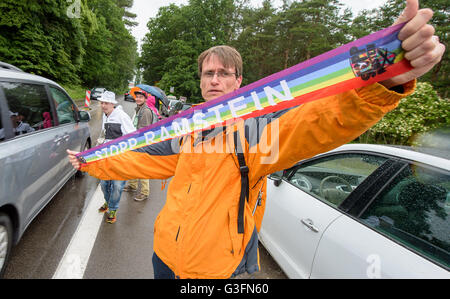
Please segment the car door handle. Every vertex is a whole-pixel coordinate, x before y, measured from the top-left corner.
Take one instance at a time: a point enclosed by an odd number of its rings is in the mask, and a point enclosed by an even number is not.
[[[319,232],[319,230],[316,226],[315,228],[313,221],[310,219],[301,219],[301,222],[307,227],[314,232]]]
[[[60,143],[62,141],[68,142],[70,138],[70,136],[71,135],[67,134],[62,136],[58,136],[54,139],[54,143]]]

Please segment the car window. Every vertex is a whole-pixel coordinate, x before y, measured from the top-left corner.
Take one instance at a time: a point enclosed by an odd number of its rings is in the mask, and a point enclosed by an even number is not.
[[[450,268],[450,173],[435,169],[411,164],[376,198],[360,218],[367,224],[385,235],[415,251],[445,266]]]
[[[27,134],[54,126],[54,122],[52,118],[50,106],[45,88],[43,85],[38,85],[25,83],[11,82],[1,82],[9,108],[7,113],[10,118],[14,131],[14,135],[18,136]]]
[[[62,91],[56,88],[50,86],[50,90],[54,100],[59,124],[73,123],[76,122],[75,115],[76,110],[75,109],[74,105],[70,98],[65,95]]]
[[[331,156],[323,157],[299,166],[290,172],[286,172],[285,176],[290,183],[302,190],[331,205],[336,207],[340,205],[355,188],[366,178],[388,159],[384,157],[375,156],[364,154],[338,154]]]

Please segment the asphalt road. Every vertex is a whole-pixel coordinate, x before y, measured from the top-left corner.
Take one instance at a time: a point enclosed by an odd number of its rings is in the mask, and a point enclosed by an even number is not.
[[[132,193],[124,192],[121,200],[116,224],[108,224],[103,219],[99,222],[98,233],[91,233],[93,247],[89,251],[80,278],[92,279],[97,278],[153,278],[153,270],[151,259],[153,252],[153,224],[157,215],[165,203],[167,188],[162,189],[162,180],[150,180],[150,196],[148,200],[141,202],[134,201]],[[90,202],[94,200],[99,180],[86,175],[81,178],[71,178],[68,182],[35,219],[28,228],[22,239],[14,249],[4,277],[12,279],[17,278],[40,279],[53,278],[60,268],[60,262],[66,257],[68,249],[73,247],[74,235],[78,235],[81,225],[89,212]],[[251,278],[278,279],[286,277],[261,244],[260,249],[261,271],[252,275],[243,274],[237,278]],[[98,102],[94,101],[91,104],[91,135],[95,141],[99,134],[101,122],[101,112]],[[119,101],[130,116],[133,115],[134,103],[124,102],[121,97]],[[95,217],[100,217],[95,210]]]

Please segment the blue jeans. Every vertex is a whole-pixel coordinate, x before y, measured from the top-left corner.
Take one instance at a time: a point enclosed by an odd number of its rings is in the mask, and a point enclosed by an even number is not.
[[[154,279],[175,279],[175,275],[173,271],[155,254],[157,253],[153,253],[152,261],[154,273]]]
[[[103,192],[105,200],[108,206],[109,210],[116,210],[119,208],[119,204],[124,185],[125,185],[126,181],[116,180],[101,180],[100,182],[101,188]]]

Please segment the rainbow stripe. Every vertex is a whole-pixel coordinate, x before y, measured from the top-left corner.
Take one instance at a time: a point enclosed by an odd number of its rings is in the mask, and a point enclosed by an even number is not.
[[[399,24],[367,36],[262,79],[216,99],[197,106],[147,127],[81,153],[77,156],[84,163],[90,163],[135,149],[223,124],[237,118],[246,119],[295,106],[318,99],[385,80],[411,70],[409,62],[404,58],[401,43],[397,38],[398,33],[404,24]],[[385,65],[382,72],[377,72],[376,63],[371,66],[374,71],[365,74],[366,78],[355,75],[356,71],[352,67],[352,62],[371,56],[359,54],[367,48],[383,49],[380,53],[388,54],[385,59],[396,58]],[[364,72],[368,69],[368,61],[362,61],[365,65]],[[358,54],[353,53],[357,50]]]

